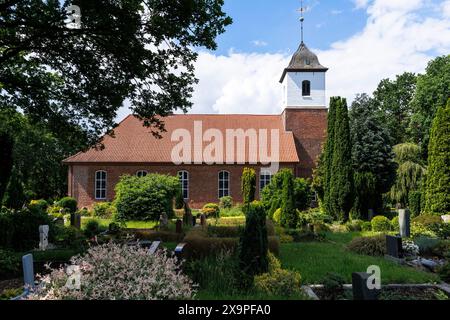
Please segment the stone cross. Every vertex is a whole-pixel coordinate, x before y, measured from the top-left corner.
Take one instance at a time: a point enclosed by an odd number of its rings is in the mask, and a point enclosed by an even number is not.
[[[34,277],[33,257],[32,254],[28,254],[22,257],[23,272],[24,284],[27,290],[28,289],[33,288],[35,284]]]
[[[161,241],[154,241],[150,247],[148,253],[151,255],[155,254],[155,253],[159,248],[161,244]]]
[[[399,209],[399,220],[400,232],[400,236],[403,238],[409,238],[410,236],[410,214],[409,210],[403,209]]]
[[[39,250],[45,251],[47,249],[48,245],[48,240],[49,226],[47,225],[43,225],[39,226],[39,240],[40,238],[39,246]]]

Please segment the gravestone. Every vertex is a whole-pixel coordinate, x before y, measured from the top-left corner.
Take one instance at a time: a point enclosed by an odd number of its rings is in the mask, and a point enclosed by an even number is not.
[[[182,232],[183,221],[181,220],[177,220],[176,223],[176,232],[177,234],[181,234]]]
[[[387,255],[390,257],[397,258],[395,259],[400,259],[403,257],[402,238],[397,236],[396,237],[392,236],[386,236]]]
[[[195,227],[197,223],[197,218],[194,216],[193,215],[192,222],[192,226]]]
[[[175,256],[181,259],[185,253],[185,251],[187,244],[185,243],[180,243],[175,249]]]
[[[23,272],[24,284],[27,290],[28,289],[33,288],[35,284],[34,275],[33,257],[32,254],[28,254],[22,257]]]
[[[160,219],[159,223],[160,221],[159,228],[162,230],[166,230],[168,227],[168,218],[166,214],[165,213],[160,215]]]
[[[399,214],[399,220],[400,232],[400,236],[403,238],[409,238],[410,236],[410,214],[409,210],[404,209],[400,209],[398,210]]]
[[[45,251],[47,249],[48,245],[48,240],[49,226],[47,225],[43,225],[39,226],[39,240],[40,238],[39,245],[39,250]]]
[[[184,204],[184,208],[183,223],[187,226],[192,226],[193,222],[194,221],[192,221],[194,217],[193,218],[192,212],[187,202],[185,200]]]
[[[371,220],[375,217],[375,213],[373,209],[369,209],[368,212],[368,221],[373,221]]]
[[[205,215],[203,213],[200,217],[200,223],[202,227],[206,226],[206,224],[207,220]]]
[[[72,213],[70,215],[70,222],[71,226],[76,228],[77,229],[81,229],[81,216],[80,214]]]
[[[154,241],[149,249],[148,253],[151,255],[155,254],[155,253],[159,248],[161,244],[161,241]]]
[[[380,290],[374,289],[369,289],[368,282],[371,275],[367,273],[352,273],[352,282],[353,300],[377,300]]]

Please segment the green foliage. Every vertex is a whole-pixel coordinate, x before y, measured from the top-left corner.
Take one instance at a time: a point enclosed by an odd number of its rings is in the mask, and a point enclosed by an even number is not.
[[[254,202],[249,205],[246,215],[247,217],[244,231],[240,239],[239,248],[239,267],[243,275],[243,281],[242,285],[246,287],[250,286],[254,276],[268,272],[268,240],[266,222],[266,213],[263,205],[259,202]]]
[[[374,94],[373,103],[380,116],[380,120],[387,129],[389,134],[392,138],[393,145],[403,143],[407,141],[409,136],[407,130],[411,120],[412,111],[411,100],[413,99],[416,87],[417,80],[417,76],[412,73],[406,72],[397,76],[395,80],[385,79],[380,82]]]
[[[439,269],[439,274],[441,279],[447,283],[450,282],[450,262],[447,262],[446,264]]]
[[[426,209],[427,213],[436,214],[446,214],[450,212],[450,97],[445,108],[439,108],[432,126],[429,146],[428,171],[427,177],[426,198]]]
[[[412,233],[414,233],[414,236],[424,235],[441,236],[445,236],[445,229],[444,222],[440,216],[432,215],[421,215],[412,219]]]
[[[2,155],[0,159],[0,206],[2,203],[3,197],[5,192],[12,172],[13,164],[13,153],[14,141],[12,135],[8,132],[4,131],[0,131],[0,154]]]
[[[233,205],[233,198],[231,196],[227,196],[219,199],[219,203],[220,209],[232,209]]]
[[[280,224],[285,227],[290,228],[296,228],[298,221],[298,216],[297,211],[295,207],[294,188],[294,177],[292,171],[289,170],[284,173],[282,187],[281,215],[281,219]]]
[[[328,201],[330,202],[329,213],[334,216],[336,220],[348,221],[350,211],[353,206],[354,197],[353,196],[354,192],[353,173],[351,158],[349,156],[352,151],[348,113],[346,99],[340,98],[335,98],[336,108],[336,115],[334,133],[333,153],[330,180]]]
[[[302,178],[296,178],[294,181],[294,190],[295,208],[298,210],[302,211],[307,209],[311,206],[310,205],[312,194],[310,184],[308,181]]]
[[[422,182],[426,171],[420,160],[420,150],[419,146],[409,143],[394,146],[395,160],[398,165],[396,182],[392,187],[389,195],[391,199],[405,208],[407,206],[409,198],[409,193],[411,192],[420,190]]]
[[[244,205],[248,205],[249,204],[255,200],[256,184],[256,172],[254,169],[250,168],[244,168],[242,175],[241,182],[241,189],[243,200]]]
[[[11,251],[5,250],[0,249],[0,280],[3,279],[15,278],[21,274],[21,263],[19,255],[16,253]]]
[[[183,209],[185,205],[185,201],[182,193],[180,189],[179,193],[178,191],[175,198],[175,209],[179,210]]]
[[[96,220],[92,219],[88,221],[85,226],[84,233],[87,238],[92,238],[97,235],[101,232],[99,222]]]
[[[302,294],[301,283],[301,276],[299,272],[281,269],[281,263],[273,254],[269,253],[269,272],[264,274],[255,276],[254,280],[254,284],[256,291],[267,296],[287,297],[286,298],[297,296]]]
[[[336,273],[327,273],[327,274],[323,280],[323,299],[326,300],[339,300],[344,294],[344,289],[345,279],[340,275]]]
[[[358,216],[367,220],[368,209],[378,210],[382,209],[382,194],[386,193],[391,187],[395,180],[396,164],[394,161],[394,154],[391,145],[391,140],[388,132],[385,128],[385,123],[380,120],[374,106],[375,102],[367,94],[358,95],[352,105],[350,113],[350,122],[352,141],[352,161],[355,172],[355,186],[356,196],[352,216]]]
[[[40,210],[44,212],[48,209],[48,202],[42,199],[40,200],[33,200],[29,203],[28,208],[31,210]]]
[[[219,205],[218,205],[214,203],[210,203],[205,205],[204,206],[202,209],[202,213],[206,215],[207,217],[220,218],[220,210]]]
[[[49,124],[56,130],[62,131],[74,124],[80,124],[93,142],[99,135],[112,127],[118,110],[126,99],[130,100],[134,114],[145,120],[145,125],[162,129],[163,123],[154,115],[166,116],[173,113],[175,108],[185,112],[192,104],[190,100],[195,82],[194,64],[199,46],[214,50],[217,46],[215,40],[232,21],[222,10],[223,0],[174,2],[170,0],[143,3],[139,1],[106,1],[94,2],[87,0],[79,0],[76,4],[82,8],[82,29],[67,31],[64,21],[67,8],[71,3],[67,1],[33,2],[13,1],[2,2],[0,13],[2,20],[0,62],[2,69],[0,76],[0,105],[8,105],[15,109],[21,109],[38,121]],[[153,50],[165,43],[164,50]],[[115,26],[114,32],[104,32]]]
[[[411,103],[413,113],[409,128],[410,138],[421,147],[423,158],[427,159],[428,146],[430,135],[430,129],[438,108],[445,106],[450,95],[450,55],[444,55],[429,62],[425,75],[419,75],[417,82],[417,88],[415,92],[414,97]]]
[[[58,245],[64,248],[72,249],[76,251],[80,252],[84,251],[87,247],[87,240],[83,232],[73,227],[55,226],[55,240]]]
[[[422,206],[422,201],[423,195],[422,197],[422,192],[418,191],[411,191],[409,194],[408,198],[409,208],[410,211],[412,216],[418,216],[421,214]]]
[[[107,218],[107,219],[115,217],[117,211],[113,203],[109,202],[99,202],[101,203],[96,203],[93,208],[94,216],[100,218]]]
[[[349,232],[357,232],[362,231],[362,228],[364,221],[360,220],[352,220],[346,223],[346,227]]]
[[[361,226],[361,231],[367,232],[368,231],[372,231],[372,226],[371,222],[365,221],[364,221]]]
[[[53,229],[53,225],[49,217],[45,212],[38,210],[20,209],[22,210],[10,210],[3,207],[0,213],[0,233],[0,247],[9,248],[19,251],[20,250],[27,250],[38,247],[39,241],[39,234],[38,229],[40,225],[50,225],[50,239],[52,239],[54,230]]]
[[[371,222],[372,227],[372,231],[377,232],[386,232],[391,230],[391,223],[389,219],[387,217],[383,216],[377,216],[373,218]]]
[[[399,216],[395,216],[391,221],[391,229],[395,231],[398,230],[399,230],[400,226],[399,221]]]
[[[69,213],[75,213],[77,210],[77,203],[76,199],[69,197],[65,197],[57,201],[56,205],[64,209]]]
[[[174,215],[173,208],[173,201],[180,188],[180,182],[178,178],[166,175],[150,174],[145,177],[139,178],[135,176],[123,176],[120,180],[115,189],[116,193],[116,197],[114,203],[117,209],[117,219],[121,221],[158,221],[161,214],[166,214],[169,218]]]
[[[276,224],[280,225],[281,223],[281,215],[282,211],[280,207],[279,209],[277,209],[273,215],[273,220]]]
[[[386,238],[383,234],[379,236],[369,237],[358,237],[353,239],[347,246],[348,250],[362,255],[375,256],[384,256],[386,253]]]
[[[339,98],[335,97],[330,98],[330,103],[328,117],[327,138],[324,146],[323,155],[323,159],[318,164],[324,167],[318,167],[316,174],[324,176],[321,179],[320,177],[313,179],[318,182],[323,184],[323,206],[327,213],[332,214],[333,210],[331,196],[330,194],[331,190],[331,184],[333,173],[333,159],[335,140],[335,135],[336,115],[338,107],[339,102]]]

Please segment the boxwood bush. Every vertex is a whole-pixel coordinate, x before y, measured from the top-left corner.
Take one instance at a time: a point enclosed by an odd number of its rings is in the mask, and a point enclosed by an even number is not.
[[[173,205],[174,199],[180,191],[181,187],[179,178],[167,175],[150,174],[145,177],[139,178],[135,176],[123,176],[115,187],[116,197],[114,203],[117,210],[117,219],[120,221],[158,221],[161,214],[165,214],[170,218],[174,216]]]
[[[373,218],[371,222],[372,227],[372,231],[377,232],[386,232],[391,230],[391,222],[387,217],[383,216],[377,216]]]
[[[77,210],[77,203],[76,199],[69,197],[65,197],[61,199],[56,203],[57,206],[67,210],[68,213],[75,213]]]

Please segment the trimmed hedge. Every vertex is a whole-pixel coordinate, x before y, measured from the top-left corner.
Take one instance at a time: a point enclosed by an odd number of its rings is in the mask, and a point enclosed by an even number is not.
[[[117,210],[117,219],[120,221],[158,221],[161,214],[166,214],[168,218],[174,217],[173,206],[173,201],[181,187],[179,178],[167,175],[150,174],[145,177],[139,178],[135,176],[123,176],[120,180],[115,189],[116,193],[116,197],[114,203]]]

